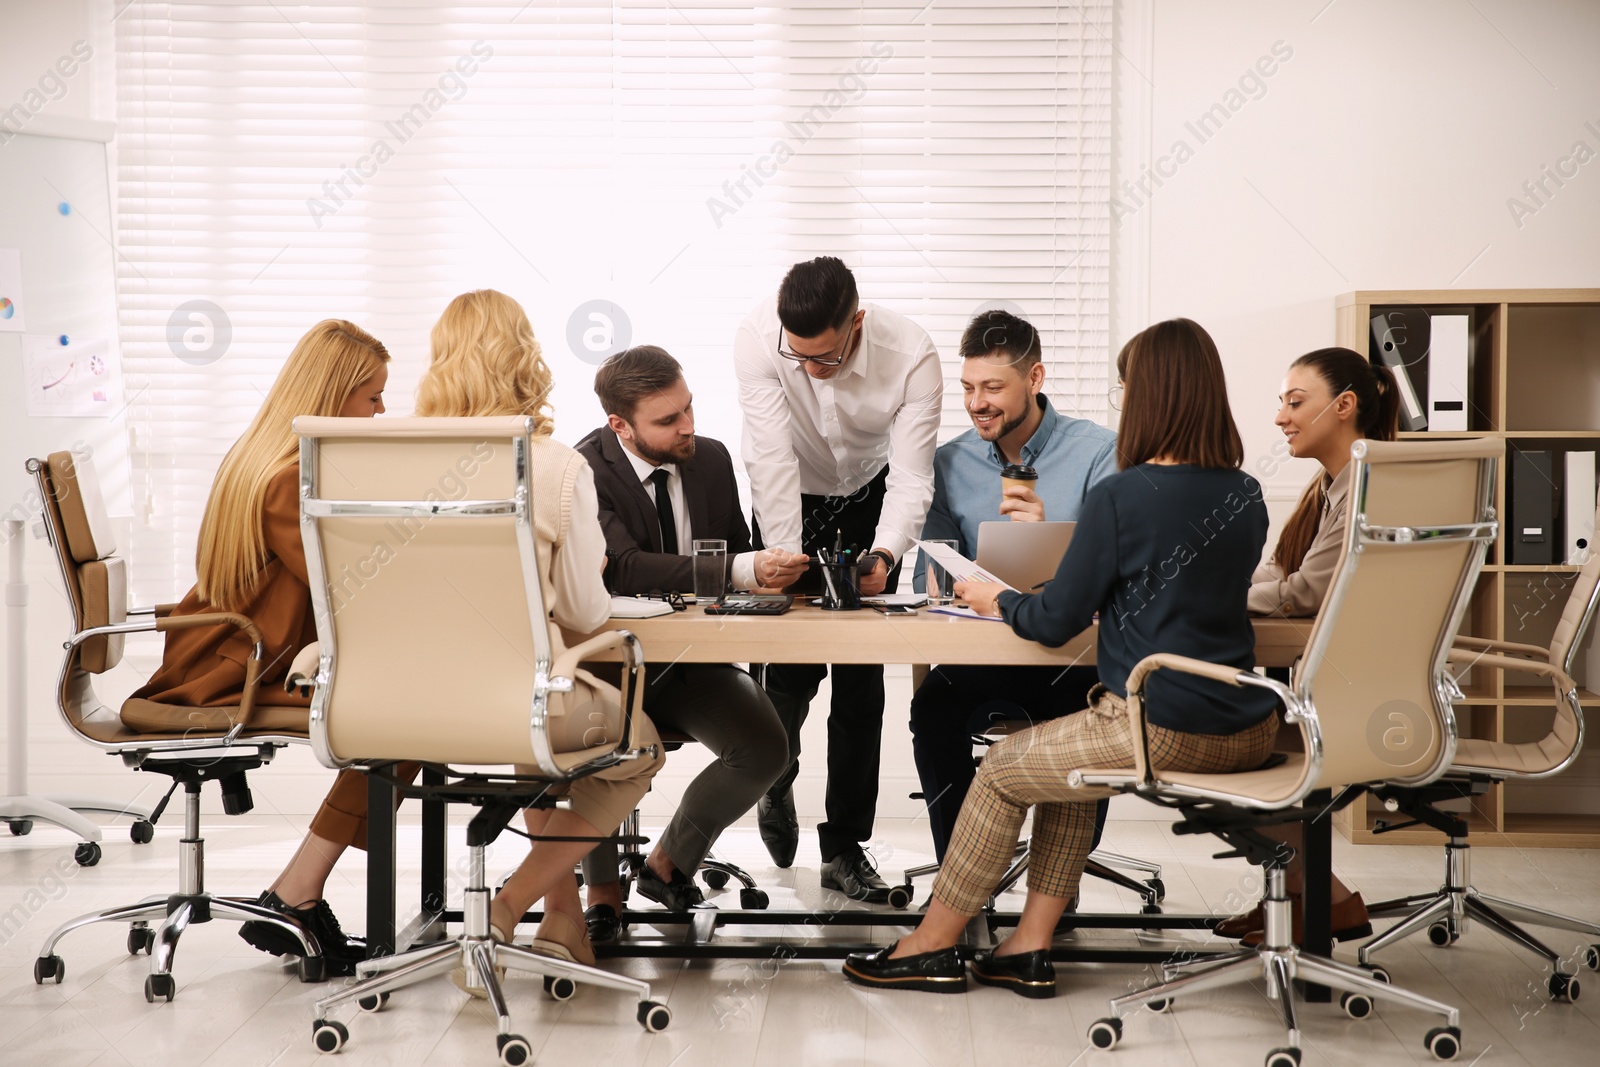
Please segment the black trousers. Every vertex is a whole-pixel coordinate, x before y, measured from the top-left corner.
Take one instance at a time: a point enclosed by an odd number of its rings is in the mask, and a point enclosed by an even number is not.
[[[824,862],[871,839],[878,793],[884,698],[883,665],[768,664],[764,672],[764,687],[788,733],[791,764],[767,792],[774,798],[782,798],[798,776],[801,730],[822,679],[832,670],[832,692],[828,723],[826,818],[818,827],[820,849]],[[886,466],[871,483],[849,497],[827,497],[802,494],[802,550],[814,556],[818,551],[831,552],[837,541],[870,550],[881,512],[888,472]],[[889,574],[888,589],[895,589],[900,573],[899,563]],[[762,546],[760,528],[753,522],[753,543]]]
[[[943,665],[933,668],[912,699],[910,716],[914,753],[937,858],[943,860],[955,822],[975,775],[971,736],[1001,721],[1045,722],[1087,708],[1087,693],[1099,681],[1095,667],[971,666]],[[1093,844],[1098,845],[1108,809],[1107,800],[1098,803]]]

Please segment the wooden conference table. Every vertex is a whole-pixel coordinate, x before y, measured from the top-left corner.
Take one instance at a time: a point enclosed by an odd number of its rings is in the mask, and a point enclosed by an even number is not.
[[[783,616],[709,616],[699,607],[649,619],[614,619],[603,629],[632,631],[640,640],[650,663],[840,663],[1021,665],[1089,665],[1094,664],[1097,632],[1094,626],[1059,648],[1051,649],[1018,637],[1004,623],[939,615],[924,610],[913,616],[884,616],[875,611],[831,612],[800,604]],[[394,787],[380,776],[369,776],[368,941],[374,952],[391,951],[396,939],[396,905],[394,877]],[[1321,819],[1309,826],[1305,844],[1307,899],[1303,948],[1324,955],[1330,954],[1328,876],[1331,866],[1331,819]],[[424,804],[422,875],[422,915],[407,930],[417,932],[439,917],[454,918],[444,908],[445,869],[443,803]],[[1290,666],[1304,649],[1311,627],[1311,619],[1254,619],[1257,665],[1276,667]],[[900,923],[913,924],[916,915],[901,913]],[[851,911],[839,923],[862,913]]]

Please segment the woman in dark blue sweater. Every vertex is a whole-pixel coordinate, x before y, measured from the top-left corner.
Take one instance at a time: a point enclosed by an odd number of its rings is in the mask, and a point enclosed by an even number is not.
[[[1034,809],[1027,902],[1019,924],[1007,942],[971,961],[975,980],[1038,998],[1055,994],[1055,973],[1047,955],[1056,923],[1076,892],[1093,837],[1095,802],[1109,791],[1066,784],[1075,767],[1132,767],[1133,749],[1124,699],[1129,672],[1146,655],[1170,652],[1248,671],[1254,668],[1254,636],[1245,606],[1252,572],[1260,560],[1269,522],[1258,482],[1240,471],[1244,449],[1229,407],[1223,370],[1213,340],[1196,322],[1177,318],[1154,325],[1127,342],[1116,363],[1126,390],[1117,441],[1119,470],[1087,493],[1069,550],[1043,594],[1031,595],[980,582],[957,585],[957,594],[981,614],[1002,616],[1019,635],[1055,648],[1100,618],[1097,659],[1100,682],[1087,709],[1013,735],[989,749],[958,819],[925,917],[916,931],[888,949],[849,956],[843,971],[856,984],[946,992],[964,991],[967,973],[954,949],[969,918],[979,912],[1008,867],[1028,809]],[[1197,772],[1234,772],[1258,767],[1270,753],[1277,729],[1272,693],[1161,670],[1149,677],[1145,694],[1151,767]]]

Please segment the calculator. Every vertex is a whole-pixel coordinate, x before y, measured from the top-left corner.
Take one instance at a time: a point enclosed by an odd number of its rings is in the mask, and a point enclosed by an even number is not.
[[[719,601],[706,606],[705,613],[709,615],[780,615],[786,613],[793,604],[794,596],[786,594],[727,594]]]

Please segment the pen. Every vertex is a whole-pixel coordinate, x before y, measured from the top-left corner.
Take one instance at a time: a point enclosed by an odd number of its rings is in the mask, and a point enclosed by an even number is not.
[[[1047,579],[1032,586],[1030,590],[1038,590],[1049,584],[1054,579]]]

